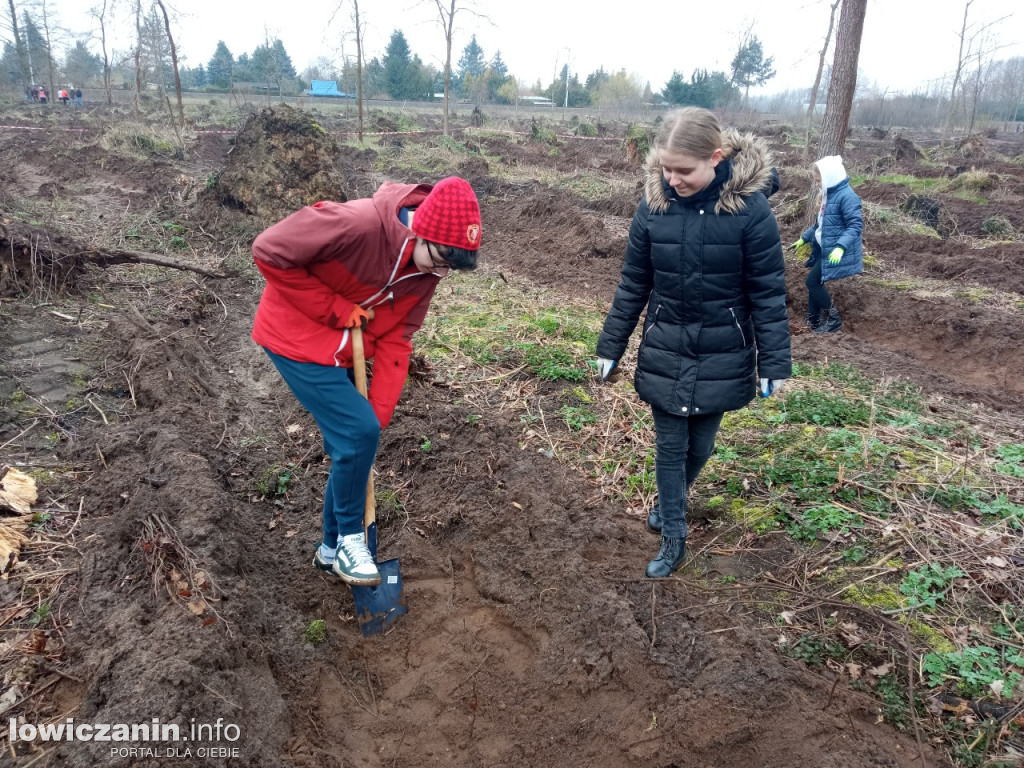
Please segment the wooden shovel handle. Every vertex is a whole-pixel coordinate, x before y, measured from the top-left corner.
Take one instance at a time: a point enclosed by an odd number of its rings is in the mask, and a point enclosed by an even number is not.
[[[354,327],[351,331],[353,354],[353,365],[356,382],[356,387],[360,394],[367,398],[368,391],[363,336],[361,327]],[[375,523],[375,502],[373,473],[372,466],[367,483],[366,503],[364,510],[364,532]]]

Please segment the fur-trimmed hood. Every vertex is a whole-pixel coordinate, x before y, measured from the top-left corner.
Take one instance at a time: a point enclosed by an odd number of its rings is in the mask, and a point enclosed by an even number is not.
[[[772,185],[772,156],[765,141],[749,133],[740,134],[735,128],[727,128],[722,131],[723,157],[732,160],[731,176],[721,186],[715,209],[716,213],[737,213],[745,207],[744,198],[756,192],[765,191]],[[645,164],[645,194],[650,210],[654,213],[663,213],[669,208],[671,188],[665,183],[659,151],[653,147],[648,154]]]

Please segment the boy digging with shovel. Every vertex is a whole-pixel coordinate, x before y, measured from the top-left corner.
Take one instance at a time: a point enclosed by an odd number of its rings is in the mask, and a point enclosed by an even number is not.
[[[323,504],[323,537],[312,564],[354,586],[375,586],[382,578],[364,535],[363,518],[368,482],[382,429],[390,422],[408,371],[412,334],[420,328],[439,280],[453,270],[475,269],[482,235],[479,205],[471,186],[461,178],[449,177],[435,185],[384,183],[372,197],[343,203],[324,201],[305,207],[262,232],[252,244],[253,260],[267,282],[255,317],[252,339],[263,347],[297,399],[317,421],[331,465]],[[376,361],[367,399],[354,386],[352,331],[362,327],[366,358]]]

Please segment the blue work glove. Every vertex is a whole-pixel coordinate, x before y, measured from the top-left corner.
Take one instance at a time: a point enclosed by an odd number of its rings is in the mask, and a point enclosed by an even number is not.
[[[599,377],[601,381],[614,381],[618,379],[619,372],[617,366],[617,361],[604,358],[597,358],[596,364]]]
[[[760,378],[758,392],[759,396],[765,398],[769,397],[774,393],[780,392],[784,385],[786,379],[778,379]]]
[[[840,247],[835,247],[832,251],[829,256],[829,260],[830,264],[834,265],[839,264],[845,252],[844,248]]]

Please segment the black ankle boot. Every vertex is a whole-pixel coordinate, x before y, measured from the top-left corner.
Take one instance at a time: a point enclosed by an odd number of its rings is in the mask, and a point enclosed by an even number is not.
[[[663,579],[669,577],[676,569],[680,567],[685,559],[686,549],[686,538],[671,538],[663,537],[659,553],[648,565],[646,569],[646,577],[653,579]]]
[[[647,517],[646,525],[649,531],[656,534],[660,534],[662,530],[662,520],[659,507],[656,503]]]
[[[820,311],[815,313],[809,312],[808,313],[806,318],[807,324],[812,331],[816,331],[824,321],[825,312]]]
[[[825,319],[818,327],[814,329],[814,333],[832,333],[838,331],[842,326],[841,318],[837,308],[833,305],[829,310]]]

